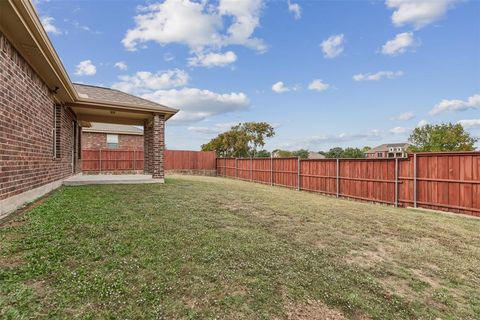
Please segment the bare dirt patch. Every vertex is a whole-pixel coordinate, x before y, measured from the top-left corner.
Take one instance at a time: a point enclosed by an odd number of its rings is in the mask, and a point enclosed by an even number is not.
[[[46,291],[46,286],[44,281],[35,281],[31,280],[26,282],[27,286],[28,286],[33,289],[37,296],[42,297],[43,297],[46,295],[47,289]]]
[[[305,303],[289,303],[285,306],[287,319],[292,320],[302,320],[306,319],[311,320],[342,320],[347,319],[342,313],[334,309],[330,308],[324,304],[318,301],[313,300],[309,300]]]
[[[21,257],[15,256],[12,256],[8,257],[0,257],[0,268],[11,269],[15,268],[23,263],[24,263],[24,261]]]

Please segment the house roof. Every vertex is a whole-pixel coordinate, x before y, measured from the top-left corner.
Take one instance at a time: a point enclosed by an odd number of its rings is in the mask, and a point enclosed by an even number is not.
[[[92,100],[101,101],[110,103],[115,104],[125,104],[138,106],[143,107],[150,109],[153,108],[163,112],[165,111],[175,113],[179,110],[172,108],[168,107],[124,92],[115,89],[83,84],[77,83],[73,83],[75,89],[80,99],[79,100],[85,101]]]
[[[375,147],[364,153],[368,153],[383,152],[387,151],[391,147],[399,147],[406,148],[410,145],[407,143],[389,143],[387,144],[383,144]]]
[[[143,135],[143,129],[137,126],[126,125],[122,125],[106,123],[91,123],[91,127],[87,128],[83,128],[82,131],[86,132],[107,133],[120,134],[139,135]]]

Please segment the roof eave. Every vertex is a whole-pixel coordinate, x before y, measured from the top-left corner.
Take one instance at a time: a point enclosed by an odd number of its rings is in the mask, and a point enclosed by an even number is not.
[[[29,63],[50,88],[53,92],[58,87],[55,97],[58,102],[73,102],[77,98],[77,94],[69,77],[63,65],[47,35],[43,27],[32,3],[28,0],[7,0],[11,8],[16,14],[18,22],[23,26],[22,30],[15,28],[14,33],[23,32],[30,40],[34,44],[34,48],[39,54],[30,55],[24,51],[23,55],[29,62]],[[21,52],[25,49],[22,43],[15,43],[17,50]],[[15,35],[7,34],[11,40],[15,42]],[[48,71],[44,68],[45,64],[49,65]]]
[[[160,113],[164,114],[166,118],[165,120],[169,119],[180,110],[176,109],[159,105],[159,107],[151,107],[143,105],[137,105],[125,103],[120,104],[116,103],[108,102],[109,101],[90,99],[80,98],[71,104],[74,106],[85,106],[96,107],[94,106],[109,108],[113,108],[144,112],[153,113]]]
[[[90,128],[87,128],[82,130],[83,132],[96,133],[116,134],[127,135],[133,135],[142,136],[145,134],[142,132],[133,132],[129,131],[113,130],[106,130]]]

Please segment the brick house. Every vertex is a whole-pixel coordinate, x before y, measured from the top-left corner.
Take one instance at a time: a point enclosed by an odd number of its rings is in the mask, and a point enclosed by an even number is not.
[[[0,217],[60,186],[64,179],[79,172],[81,159],[81,135],[82,127],[89,127],[91,122],[111,123],[144,126],[145,171],[161,182],[164,177],[164,123],[179,110],[174,109],[115,90],[72,83],[49,39],[30,0],[1,0],[0,5]]]
[[[122,125],[101,123],[92,123],[90,127],[82,129],[82,150],[114,149],[129,150],[143,150],[144,146],[143,131],[144,130],[137,126]]]
[[[403,158],[407,157],[407,149],[409,145],[408,143],[393,143],[389,144],[383,144],[375,147],[365,153],[366,158],[374,159],[395,158]]]

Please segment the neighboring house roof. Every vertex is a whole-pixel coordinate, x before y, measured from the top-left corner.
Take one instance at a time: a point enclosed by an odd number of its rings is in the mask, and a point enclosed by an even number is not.
[[[324,159],[327,158],[323,155],[315,152],[309,152],[308,159]]]
[[[364,153],[366,153],[385,152],[389,150],[389,148],[394,147],[400,147],[404,149],[405,149],[410,145],[407,143],[391,143],[387,144],[383,144],[375,147]]]
[[[81,100],[90,100],[103,101],[115,104],[128,104],[138,106],[142,106],[148,108],[157,108],[161,111],[169,111],[175,113],[179,110],[173,108],[167,107],[149,100],[144,99],[118,90],[109,88],[96,86],[77,83],[72,83],[78,95]]]
[[[139,135],[143,135],[143,129],[140,128],[136,126],[124,125],[113,124],[101,123],[91,123],[91,127],[82,129],[83,132],[107,133],[118,134]]]

